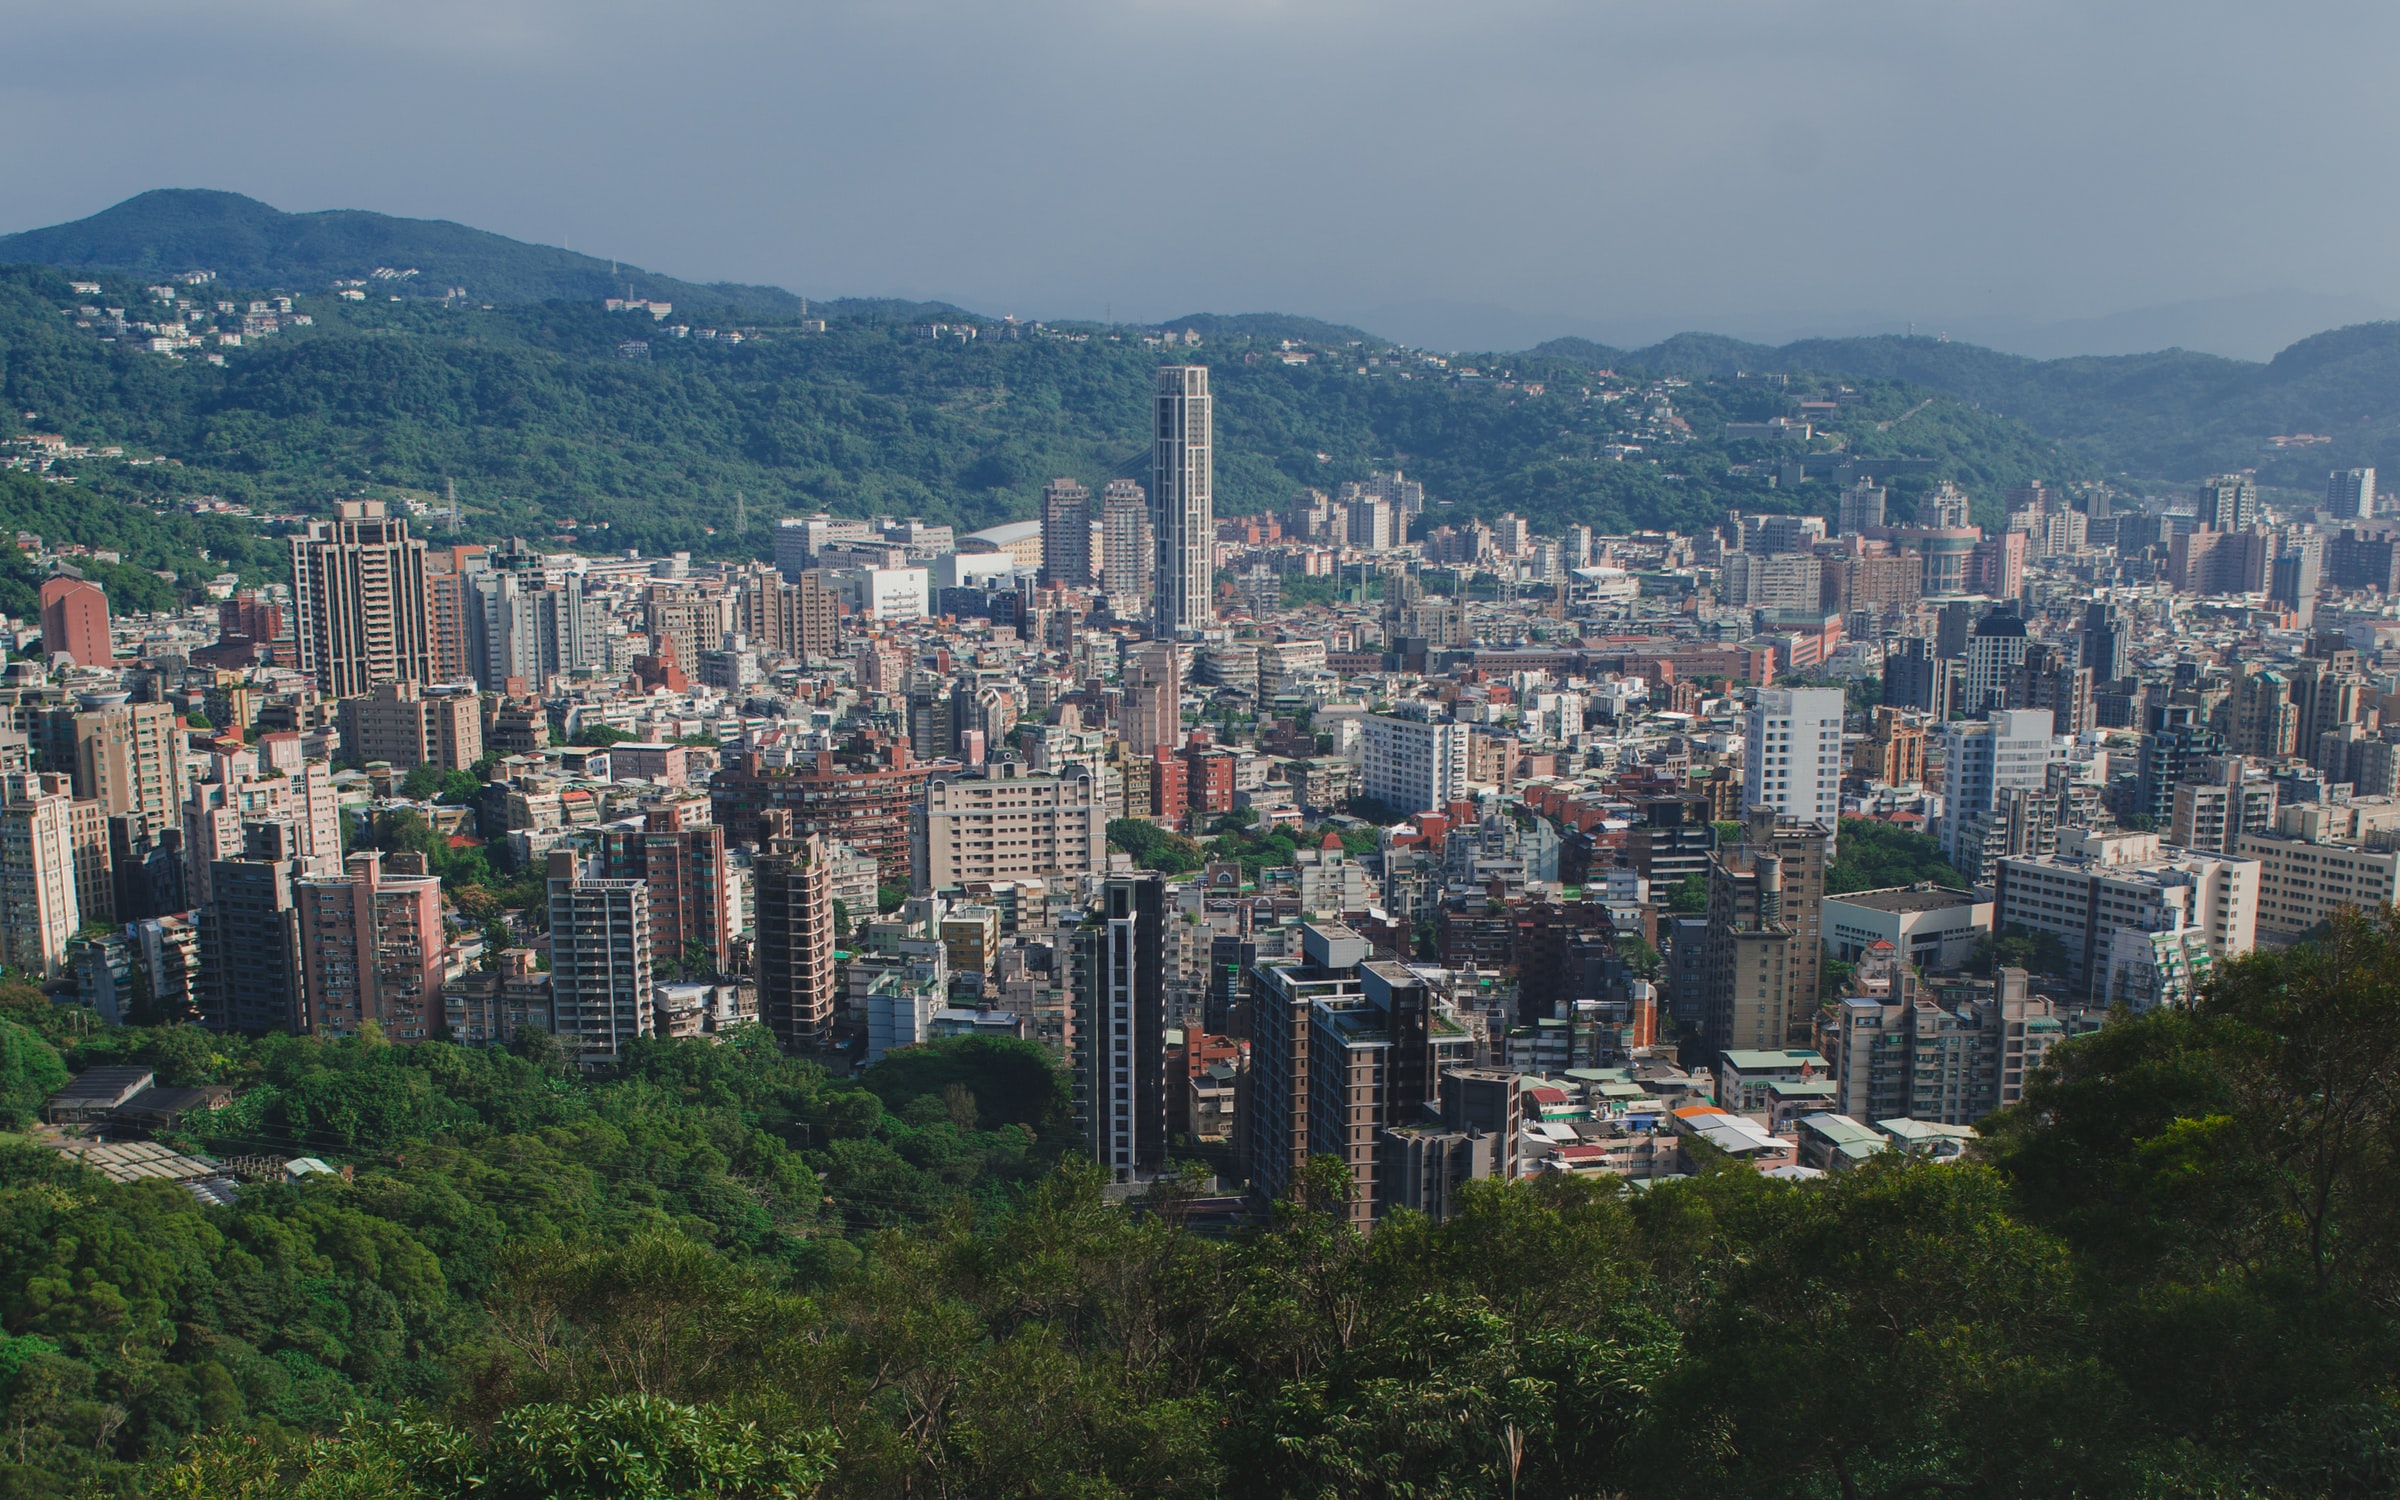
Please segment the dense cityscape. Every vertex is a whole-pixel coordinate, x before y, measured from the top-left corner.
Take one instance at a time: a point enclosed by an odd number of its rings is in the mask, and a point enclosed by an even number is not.
[[[2400,282],[2378,248],[2400,11],[1996,6],[685,5],[616,13],[518,0],[459,7],[17,5],[0,223],[0,1500],[2388,1500],[2400,1481]]]
[[[2242,474],[2137,506],[2097,484],[2009,491],[2005,529],[1986,535],[1947,481],[1900,506],[1874,474],[1849,479],[1833,517],[1732,514],[1712,533],[1536,536],[1515,516],[1453,522],[1402,472],[1295,497],[1287,513],[1217,517],[1207,367],[1161,366],[1150,482],[1050,483],[1041,518],[969,533],[901,518],[780,520],[771,562],[712,563],[429,542],[446,518],[358,500],[291,536],[291,585],[236,589],[203,613],[112,621],[106,593],[57,555],[4,690],[17,725],[0,819],[0,962],[107,1021],[503,1047],[540,1033],[583,1068],[611,1067],[630,1043],[763,1025],[785,1049],[847,1070],[949,1036],[1034,1042],[1068,1072],[1087,1152],[1127,1192],[1194,1162],[1226,1215],[1263,1213],[1320,1156],[1345,1165],[1350,1217],[1447,1212],[1466,1182],[1547,1173],[1649,1179],[1694,1171],[1696,1141],[1790,1177],[1837,1171],[1887,1149],[1954,1157],[2064,1038],[2191,997],[2218,963],[2400,897],[2399,679],[2381,670],[2400,584],[2372,469],[2332,473],[2318,503],[2271,513]],[[219,1162],[113,1137],[237,1102],[128,1067],[87,1074],[45,1108],[55,1147],[111,1170],[239,1191]],[[1891,849],[1906,882],[1861,884]]]

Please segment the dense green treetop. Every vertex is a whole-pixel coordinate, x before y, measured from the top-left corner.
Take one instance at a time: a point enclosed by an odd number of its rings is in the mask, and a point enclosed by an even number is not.
[[[1826,889],[1831,894],[1886,888],[1928,882],[1953,889],[1964,885],[1962,877],[1945,861],[1936,838],[1874,819],[1852,818],[1840,821],[1836,860],[1827,868]]]
[[[4,1493],[235,1497],[897,1495],[1822,1497],[2387,1495],[2400,1427],[2400,1180],[2390,1146],[2400,1119],[2400,939],[2390,914],[2342,917],[2322,944],[2225,964],[2202,999],[2067,1042],[1965,1166],[1884,1159],[1814,1184],[1781,1183],[1725,1160],[1636,1192],[1611,1179],[1471,1184],[1445,1223],[1400,1212],[1367,1237],[1315,1209],[1346,1191],[1339,1163],[1317,1160],[1269,1223],[1225,1237],[1183,1228],[1195,1179],[1173,1173],[1129,1208],[1088,1168],[1043,1169],[1060,1089],[1024,1054],[983,1043],[899,1053],[849,1086],[750,1037],[642,1046],[612,1076],[568,1077],[549,1051],[220,1039],[182,1030],[110,1030],[11,990],[11,1023],[78,1065],[134,1058],[173,1078],[236,1081],[243,1102],[194,1130],[217,1149],[319,1150],[355,1175],[248,1187],[232,1207],[205,1207],[172,1183],[109,1184],[43,1148],[0,1143],[0,1475]]]

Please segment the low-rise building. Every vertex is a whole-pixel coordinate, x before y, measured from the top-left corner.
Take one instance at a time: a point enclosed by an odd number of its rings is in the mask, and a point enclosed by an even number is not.
[[[2122,929],[2145,933],[2193,931],[2216,960],[2240,955],[2253,947],[2258,915],[2260,864],[2256,858],[2165,847],[2155,834],[2085,832],[2061,841],[2060,853],[2052,857],[2000,859],[1996,873],[1995,931],[2054,935],[2064,948],[2066,977],[2079,992],[2105,999],[2111,982],[2113,934]]]
[[[2359,804],[2304,804],[2280,810],[2275,831],[2242,834],[2239,852],[2259,865],[2258,927],[2267,931],[2297,935],[2311,931],[2342,909],[2372,908],[2400,901],[2400,805],[2383,799]]]
[[[1825,896],[1822,909],[1825,939],[1838,959],[1852,963],[1879,942],[1889,942],[1907,962],[1923,969],[1957,968],[1968,959],[1978,941],[1992,934],[1993,902],[1971,891],[1918,884]]]

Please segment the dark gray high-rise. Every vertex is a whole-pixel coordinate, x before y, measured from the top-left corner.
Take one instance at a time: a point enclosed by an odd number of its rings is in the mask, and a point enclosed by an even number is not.
[[[245,824],[243,857],[213,861],[209,870],[211,898],[200,914],[201,971],[199,1001],[204,1024],[214,1030],[251,1035],[298,1031],[301,1014],[301,949],[294,877],[297,831],[288,823]]]
[[[2087,605],[2080,640],[2080,664],[2091,670],[2094,683],[2118,682],[2128,675],[2127,634],[2117,605],[2104,600],[2092,600]]]
[[[1161,876],[1111,877],[1104,884],[1098,918],[1078,933],[1076,1065],[1086,1115],[1087,1137],[1094,1159],[1119,1183],[1153,1175],[1164,1163],[1167,1145],[1164,984],[1165,885]]]

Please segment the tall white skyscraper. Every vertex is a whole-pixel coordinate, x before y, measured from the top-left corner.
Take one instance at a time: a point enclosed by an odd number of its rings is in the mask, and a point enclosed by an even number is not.
[[[2364,519],[2373,516],[2377,470],[2371,467],[2331,471],[2328,484],[2326,510],[2330,517],[2344,519]]]
[[[1780,818],[1822,823],[1829,832],[1838,826],[1845,694],[1839,689],[1767,689],[1760,689],[1747,715],[1743,798],[1746,805],[1772,807]]]
[[[1212,412],[1206,366],[1173,364],[1157,370],[1151,503],[1157,561],[1152,633],[1162,639],[1195,633],[1213,622],[1214,554]]]

